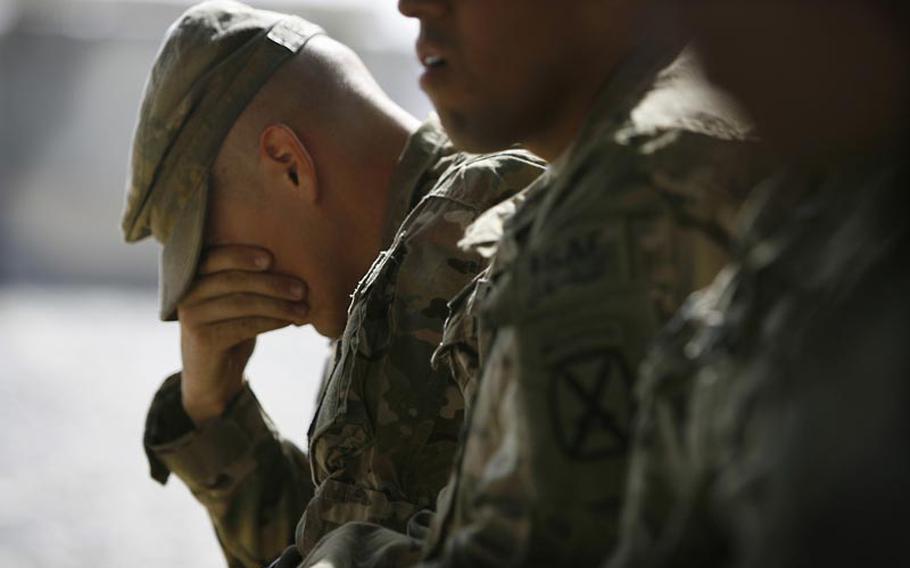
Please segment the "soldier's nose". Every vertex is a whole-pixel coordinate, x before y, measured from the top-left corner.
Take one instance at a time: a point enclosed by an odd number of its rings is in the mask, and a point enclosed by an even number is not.
[[[432,18],[439,17],[445,14],[447,9],[447,2],[443,0],[399,0],[398,5],[399,10],[405,17],[419,18]]]

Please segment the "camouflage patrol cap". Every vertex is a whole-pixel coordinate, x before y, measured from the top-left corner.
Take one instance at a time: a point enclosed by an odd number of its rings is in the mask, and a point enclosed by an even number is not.
[[[126,203],[122,226],[126,242],[134,242],[152,236],[162,244],[159,269],[160,297],[160,316],[162,320],[176,320],[176,307],[193,280],[202,249],[211,167],[229,130],[250,101],[281,64],[298,52],[314,36],[323,32],[320,28],[297,17],[256,9],[230,0],[215,0],[196,5],[183,14],[168,30],[146,85],[133,144]]]

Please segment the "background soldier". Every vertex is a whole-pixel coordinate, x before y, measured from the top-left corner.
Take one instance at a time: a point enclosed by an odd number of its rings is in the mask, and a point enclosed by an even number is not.
[[[706,86],[694,61],[683,52],[684,40],[655,27],[648,2],[401,0],[400,11],[421,21],[417,52],[427,69],[421,80],[454,141],[469,150],[487,150],[520,143],[552,162],[551,169],[526,191],[483,278],[457,300],[445,336],[455,338],[466,320],[475,322],[480,374],[469,409],[468,427],[451,482],[440,496],[439,510],[424,549],[423,566],[585,566],[599,563],[615,542],[625,475],[633,373],[660,324],[694,288],[710,281],[727,249],[725,222],[754,178],[748,130],[726,99]],[[381,564],[406,545],[388,531],[358,523],[336,531],[313,551],[306,564]],[[458,367],[471,369],[471,357],[463,357]]]
[[[755,190],[743,217],[735,259],[710,288],[692,297],[658,342],[644,366],[641,405],[621,549],[609,566],[910,566],[905,539],[910,499],[910,454],[906,450],[910,402],[908,342],[910,338],[908,184],[908,117],[906,103],[910,89],[907,3],[853,0],[819,5],[811,0],[687,2],[685,9],[712,77],[742,100],[785,165]]]
[[[431,370],[428,360],[440,337],[446,302],[483,267],[483,258],[455,246],[466,226],[483,210],[527,185],[540,173],[539,161],[520,151],[478,157],[456,152],[433,120],[421,126],[385,96],[356,56],[315,26],[296,17],[256,10],[234,2],[210,2],[192,8],[171,27],[150,76],[136,132],[124,232],[130,242],[152,235],[163,244],[161,272],[162,318],[180,320],[184,370],[165,381],[149,412],[145,441],[154,477],[163,483],[173,471],[208,510],[230,566],[261,566],[294,540],[294,527],[307,506],[296,540],[303,551],[336,524],[353,520],[372,521],[399,529],[415,510],[431,506],[449,471],[463,412],[462,394],[445,374]],[[340,338],[322,389],[308,457],[278,436],[242,377],[258,334],[292,324],[313,324],[322,335]],[[386,249],[359,284],[348,314],[349,295],[381,249]]]

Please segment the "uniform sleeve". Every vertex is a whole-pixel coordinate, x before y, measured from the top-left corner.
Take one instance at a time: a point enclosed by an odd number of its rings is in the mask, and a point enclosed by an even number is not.
[[[371,568],[389,567],[402,568],[415,565],[420,559],[422,548],[422,533],[425,529],[425,521],[433,514],[429,511],[422,511],[412,517],[405,532],[401,532],[376,524],[360,522],[346,523],[319,541],[300,566],[319,566]]]
[[[296,523],[312,495],[312,483],[306,456],[292,444],[281,439],[249,387],[245,387],[221,417],[196,430],[183,409],[180,397],[180,375],[176,374],[167,379],[156,394],[147,418],[144,443],[153,478],[164,484],[172,472],[185,483],[195,497],[206,509],[212,521],[229,566],[259,567],[274,559],[293,541]]]
[[[643,366],[643,380],[637,388],[637,409],[619,542],[605,565],[611,568],[631,566],[651,566],[658,557],[667,556],[666,537],[674,531],[674,523],[681,520],[678,504],[688,494],[690,500],[696,500],[698,487],[687,481],[685,456],[686,450],[685,425],[690,414],[693,383],[689,374],[681,371],[688,366],[676,359],[683,352],[684,340],[689,336],[675,337],[668,333],[656,346]],[[686,514],[688,525],[700,527],[691,531],[691,536],[701,535],[705,541],[714,538],[702,511],[693,509]],[[678,558],[681,563],[691,562],[694,566],[711,564],[712,560],[701,556],[696,546]]]

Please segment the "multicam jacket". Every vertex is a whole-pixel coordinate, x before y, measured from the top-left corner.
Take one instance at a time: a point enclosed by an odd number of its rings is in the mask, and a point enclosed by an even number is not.
[[[505,223],[505,233],[485,274],[457,299],[444,336],[453,347],[436,355],[439,362],[449,362],[472,398],[453,477],[440,495],[438,510],[425,543],[420,566],[585,566],[599,563],[615,543],[627,464],[634,372],[660,325],[694,289],[710,281],[726,256],[726,223],[762,169],[753,162],[748,132],[724,98],[707,88],[687,55],[667,67],[678,53],[639,53],[610,82],[576,144],[524,193],[525,201]],[[306,566],[326,561],[335,566],[383,565],[384,557],[416,562],[405,538],[361,524],[343,528],[324,540],[306,560]],[[475,313],[475,325],[465,325],[465,314]],[[477,366],[479,375],[464,371]]]
[[[783,170],[758,187],[744,214],[735,258],[709,288],[694,295],[661,335],[644,366],[639,395],[640,404],[621,545],[610,567],[735,566],[744,568],[818,566],[905,566],[910,560],[905,542],[910,494],[910,452],[906,451],[910,422],[910,355],[906,347],[910,332],[910,228],[907,190],[909,178],[905,145],[898,151],[879,151],[872,157],[844,159],[834,167]]]
[[[448,307],[449,315],[444,325],[442,340],[433,355],[432,362],[434,367],[446,369],[459,388],[467,404],[474,400],[480,363],[483,358],[482,348],[489,345],[489,338],[478,325],[479,308],[488,288],[490,275],[488,267],[477,275],[473,281],[449,301]],[[459,246],[488,259],[492,258],[500,243],[505,222],[514,215],[518,208],[526,206],[527,199],[534,196],[539,183],[532,183],[528,188],[487,211],[469,226]]]
[[[464,405],[461,392],[446,374],[430,367],[431,354],[440,340],[447,302],[485,266],[485,258],[456,246],[466,227],[486,209],[530,184],[543,170],[540,161],[523,151],[484,155],[457,153],[434,120],[411,137],[393,180],[391,212],[385,235],[387,247],[354,292],[345,333],[337,343],[320,391],[317,411],[310,429],[310,451],[308,456],[278,435],[248,387],[220,418],[196,432],[179,403],[179,374],[166,381],[149,411],[145,441],[154,477],[163,483],[172,471],[185,482],[209,513],[230,566],[263,566],[294,541],[304,551],[329,530],[347,521],[371,521],[400,530],[415,511],[433,506],[437,493],[446,481],[462,422]]]
[[[368,521],[403,530],[408,519],[419,510],[433,507],[439,490],[446,484],[463,419],[464,403],[462,393],[446,372],[430,368],[431,355],[441,339],[447,301],[466,285],[486,265],[483,256],[457,246],[467,226],[485,210],[527,186],[543,171],[541,162],[518,150],[479,156],[456,153],[441,162],[440,175],[433,188],[407,216],[390,247],[381,254],[353,294],[347,326],[310,430],[310,457],[317,490],[298,529],[297,546],[303,552],[333,528],[350,521]]]

